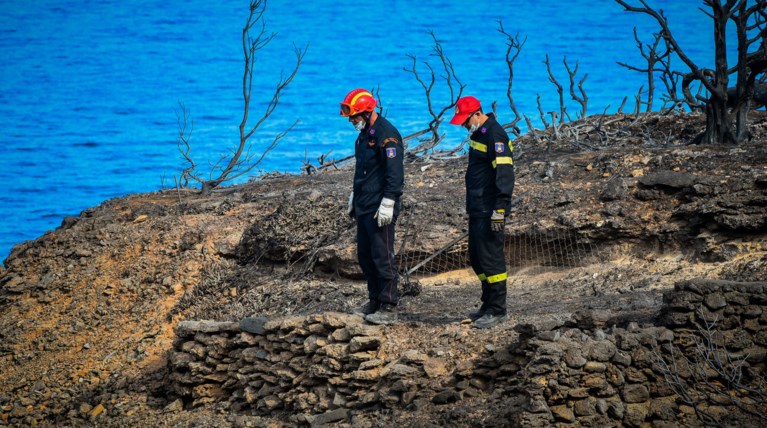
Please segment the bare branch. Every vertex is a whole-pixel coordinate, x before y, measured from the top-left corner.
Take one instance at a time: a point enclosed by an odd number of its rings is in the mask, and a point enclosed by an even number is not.
[[[548,54],[546,54],[544,63],[546,64],[550,82],[556,86],[559,95],[560,113],[560,124],[562,120],[563,121],[566,116],[566,107],[564,101],[563,90],[563,86],[558,83],[552,72],[549,59]],[[553,124],[556,125],[556,122]]]
[[[568,73],[569,77],[570,84],[569,88],[572,99],[578,102],[581,106],[580,118],[585,118],[587,113],[587,109],[588,97],[585,92],[583,88],[583,83],[587,78],[589,74],[585,74],[582,79],[578,83],[578,88],[581,95],[580,97],[577,96],[574,89],[574,79],[578,69],[578,60],[576,63],[574,70],[571,70],[564,56],[563,61],[564,65]]]
[[[526,36],[524,40],[520,41],[518,34],[513,36],[505,31],[503,27],[502,21],[498,21],[499,25],[498,31],[507,37],[507,50],[505,56],[509,72],[509,76],[507,88],[507,97],[509,101],[510,107],[515,116],[515,118],[508,124],[503,127],[510,129],[518,137],[520,134],[519,128],[515,125],[522,119],[513,100],[512,91],[514,73],[513,66],[516,59],[519,55],[523,46],[527,40]]]
[[[183,158],[189,165],[189,166],[182,171],[179,182],[182,187],[187,187],[189,179],[197,181],[201,181],[195,171],[197,167],[191,155],[191,146],[190,142],[194,126],[193,120],[190,124],[189,113],[183,103],[179,100],[179,107],[181,111],[181,115],[176,111],[179,133],[177,140],[177,147]],[[187,125],[190,128],[187,130]]]
[[[549,123],[546,121],[545,114],[543,111],[541,104],[541,98],[539,92],[536,97],[537,105],[541,120],[544,126],[544,129],[549,127]]]
[[[436,56],[440,60],[444,74],[439,76],[447,86],[450,96],[450,103],[438,112],[435,112],[431,96],[436,80],[435,72],[431,65],[425,61],[422,63],[429,69],[430,76],[428,85],[421,77],[417,69],[418,60],[416,56],[411,54],[406,54],[413,62],[412,68],[403,68],[403,70],[412,74],[424,90],[426,97],[428,110],[432,118],[429,124],[429,129],[432,134],[431,140],[426,144],[419,145],[419,150],[424,151],[428,151],[438,144],[442,138],[439,133],[439,126],[445,113],[453,108],[463,92],[465,86],[456,75],[451,61],[444,52],[442,47],[434,32],[429,32],[434,42],[433,51],[432,56]],[[454,81],[458,86],[457,94],[453,85]]]
[[[667,81],[666,74],[670,74],[670,58],[671,50],[668,42],[661,33],[657,33],[653,34],[653,40],[652,44],[643,44],[637,33],[636,26],[633,31],[635,41],[641,55],[645,60],[647,64],[646,68],[642,68],[631,66],[618,61],[618,64],[630,70],[647,73],[648,95],[646,105],[646,111],[652,111],[653,101],[655,89],[655,81],[654,76],[655,72],[660,72],[663,80],[668,82],[666,84],[668,90],[671,81]],[[666,49],[663,53],[658,53],[658,47],[661,40],[664,40]],[[656,70],[656,63],[666,66]],[[674,86],[674,92],[668,92],[675,97],[675,84]],[[664,60],[668,62],[667,67]]]

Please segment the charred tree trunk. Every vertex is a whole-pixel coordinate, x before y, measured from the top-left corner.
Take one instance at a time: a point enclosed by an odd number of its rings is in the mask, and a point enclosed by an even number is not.
[[[732,124],[727,109],[717,108],[717,104],[713,102],[709,102],[705,107],[706,119],[706,127],[705,131],[697,136],[692,142],[694,144],[736,144],[738,141],[732,131]]]
[[[727,61],[726,25],[729,19],[730,11],[723,7],[712,7],[714,30],[715,58],[714,78],[709,89],[710,97],[706,106],[706,129],[700,137],[700,142],[707,144],[718,144],[729,143],[736,144],[738,140],[733,131],[733,124],[728,116],[727,97],[727,91],[729,80]]]

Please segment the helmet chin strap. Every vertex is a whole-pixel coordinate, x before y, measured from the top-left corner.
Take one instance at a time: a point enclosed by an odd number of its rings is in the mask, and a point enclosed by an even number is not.
[[[370,125],[371,127],[370,119],[372,115],[372,112],[369,111],[365,111],[362,116],[365,122],[365,129],[369,129]]]

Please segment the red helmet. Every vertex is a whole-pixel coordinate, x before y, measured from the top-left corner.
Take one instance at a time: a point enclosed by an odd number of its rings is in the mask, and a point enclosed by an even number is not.
[[[347,117],[355,115],[365,111],[373,112],[378,102],[373,97],[373,95],[368,91],[364,89],[355,89],[348,93],[344,99],[344,101],[340,103],[341,108],[340,112],[341,116]]]

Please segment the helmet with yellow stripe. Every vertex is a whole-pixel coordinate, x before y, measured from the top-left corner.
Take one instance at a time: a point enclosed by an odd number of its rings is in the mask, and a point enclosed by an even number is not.
[[[340,104],[341,107],[340,114],[345,117],[353,116],[366,111],[373,112],[377,104],[377,102],[371,93],[364,89],[355,89],[348,93],[344,99]]]

